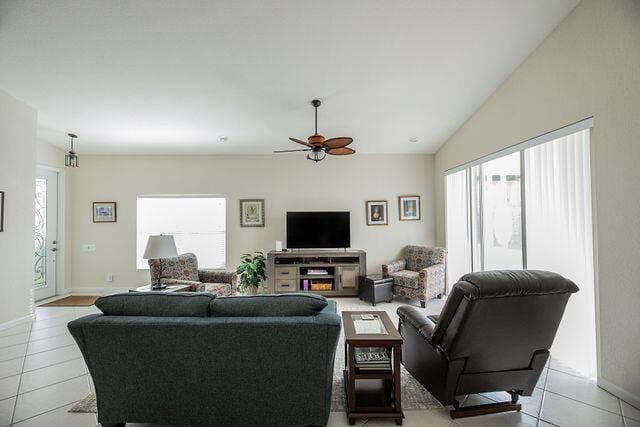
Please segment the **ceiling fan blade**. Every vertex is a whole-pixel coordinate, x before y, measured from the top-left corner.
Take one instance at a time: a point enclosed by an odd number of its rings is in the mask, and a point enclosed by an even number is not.
[[[350,148],[341,147],[339,148],[333,148],[327,149],[325,150],[327,154],[334,155],[347,155],[354,154],[355,152],[356,151]]]
[[[310,148],[314,147],[313,146],[304,141],[294,138],[290,137],[289,139],[292,141],[302,145],[304,145]]]
[[[296,152],[300,152],[313,151],[310,149],[293,149],[291,150],[281,150],[273,151],[273,153],[281,153]]]
[[[353,142],[353,138],[349,137],[337,137],[335,138],[331,138],[325,141],[323,145],[325,147],[329,149],[332,149],[345,147]]]

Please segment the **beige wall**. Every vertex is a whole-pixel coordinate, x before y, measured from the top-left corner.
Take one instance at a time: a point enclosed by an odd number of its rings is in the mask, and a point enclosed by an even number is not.
[[[31,288],[33,280],[34,225],[35,169],[37,116],[36,111],[0,90],[0,191],[5,191],[5,209],[4,232],[0,233],[0,307],[0,325],[31,315]]]
[[[601,384],[617,393],[640,402],[640,285],[638,281],[640,274],[640,45],[640,2],[632,0],[603,1],[599,0],[583,0],[569,16],[436,154],[437,240],[444,243],[443,171],[513,144],[593,115],[596,122],[591,134],[594,178],[595,208],[594,220],[597,230],[597,274],[599,307]]]
[[[135,261],[136,239],[136,196],[143,194],[222,194],[227,196],[227,267],[235,268],[241,253],[258,250],[267,251],[274,248],[276,240],[285,240],[285,212],[297,210],[351,210],[352,248],[367,250],[369,271],[379,271],[381,263],[396,258],[405,244],[433,244],[435,226],[433,196],[433,155],[360,155],[349,157],[332,157],[317,164],[305,160],[303,155],[264,156],[81,156],[81,167],[75,171],[72,182],[74,201],[71,211],[74,218],[71,246],[72,268],[68,275],[69,286],[85,290],[92,287],[104,290],[139,286],[148,282],[148,271],[137,271]],[[264,198],[266,206],[266,228],[239,228],[239,202],[240,198]],[[422,221],[398,221],[397,195],[418,193],[422,198]],[[389,203],[390,226],[367,226],[365,220],[365,201],[369,199],[387,199]],[[114,224],[92,224],[92,201],[117,201],[118,222]],[[96,252],[81,252],[81,244],[96,244]],[[105,272],[114,274],[114,283],[104,282]]]

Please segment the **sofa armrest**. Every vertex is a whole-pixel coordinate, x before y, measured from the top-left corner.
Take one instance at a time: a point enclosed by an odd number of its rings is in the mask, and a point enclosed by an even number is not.
[[[164,285],[187,285],[191,286],[190,291],[195,292],[202,292],[206,290],[203,283],[194,281],[166,278],[160,279],[160,283]]]
[[[382,267],[382,273],[384,277],[388,277],[390,274],[398,272],[404,270],[406,266],[406,261],[404,260],[397,260],[387,264],[383,264]]]
[[[436,325],[424,312],[413,306],[401,306],[396,310],[401,322],[407,323],[413,327],[432,344],[432,336],[435,329]]]

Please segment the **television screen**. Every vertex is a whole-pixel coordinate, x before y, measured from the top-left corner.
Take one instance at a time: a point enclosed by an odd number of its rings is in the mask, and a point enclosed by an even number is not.
[[[287,248],[346,248],[350,247],[350,212],[287,212],[287,222],[286,226],[287,234]]]

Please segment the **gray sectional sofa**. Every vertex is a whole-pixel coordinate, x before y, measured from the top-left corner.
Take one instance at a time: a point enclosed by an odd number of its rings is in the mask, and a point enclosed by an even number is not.
[[[244,426],[327,425],[329,416],[334,358],[341,326],[335,303],[319,296],[295,294],[242,297],[218,297],[204,293],[130,293],[101,297],[96,303],[103,313],[85,316],[69,323],[68,327],[80,348],[95,384],[99,421],[104,425],[122,425],[127,422],[174,424]]]

